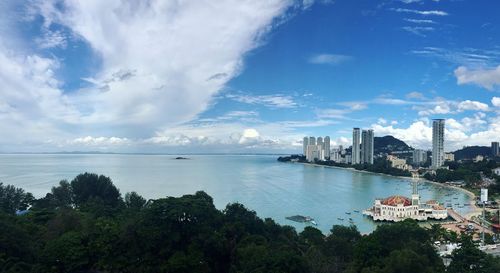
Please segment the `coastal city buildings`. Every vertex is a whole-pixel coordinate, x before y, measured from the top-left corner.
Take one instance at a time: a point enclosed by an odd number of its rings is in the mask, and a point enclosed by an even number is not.
[[[371,130],[362,130],[362,134],[361,153],[361,163],[373,164],[374,144],[374,134],[373,130],[369,129]]]
[[[324,147],[325,155],[325,159],[328,159],[329,160],[331,156],[330,153],[331,153],[330,148],[330,138],[329,136],[325,136],[324,141]]]
[[[443,166],[444,160],[444,132],[445,120],[443,119],[434,119],[433,121],[432,134],[432,168],[437,169]]]
[[[319,160],[321,161],[324,160],[324,151],[322,147],[322,145],[309,145],[307,146],[306,159],[307,161],[312,162]]]
[[[352,148],[352,164],[359,164],[361,160],[360,159],[361,155],[360,154],[360,128],[353,128]]]
[[[308,145],[316,145],[316,141],[315,137],[309,137],[309,141]]]
[[[407,164],[405,159],[399,158],[393,155],[388,155],[387,158],[391,165],[391,167],[400,169],[404,170],[408,170],[409,168],[409,166]]]
[[[316,138],[314,137],[304,137],[303,142],[303,153],[306,157],[306,160],[310,162],[319,161],[323,161],[330,158],[330,137],[326,136],[325,138],[321,137]]]
[[[500,156],[499,143],[500,142],[491,142],[491,153],[493,157]]]
[[[307,147],[309,143],[309,139],[308,137],[304,137],[303,140],[303,155],[306,155],[307,153]]]
[[[413,164],[419,166],[425,164],[427,161],[427,151],[420,149],[416,149],[412,151],[413,155]]]

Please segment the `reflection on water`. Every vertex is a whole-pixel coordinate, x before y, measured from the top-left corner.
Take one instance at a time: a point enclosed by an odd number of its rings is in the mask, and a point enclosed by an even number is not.
[[[384,197],[397,194],[411,196],[411,180],[342,169],[277,162],[275,156],[250,156],[204,155],[188,156],[190,160],[172,160],[176,156],[164,155],[0,155],[0,181],[9,184],[24,188],[40,198],[62,179],[70,179],[82,172],[93,172],[110,176],[121,192],[136,191],[147,198],[157,198],[167,196],[178,196],[204,190],[214,198],[215,205],[222,209],[227,203],[238,202],[257,212],[260,217],[270,217],[280,223],[294,226],[300,231],[305,225],[289,221],[284,217],[299,214],[313,217],[322,231],[327,232],[333,224],[349,225],[349,218],[357,225],[361,232],[370,232],[375,226],[371,220],[361,215],[362,210],[371,206],[375,197]],[[419,187],[423,201],[434,199],[444,203],[449,203],[459,211],[466,212],[471,208],[462,205],[469,201],[469,197],[461,191],[428,183],[421,183]]]

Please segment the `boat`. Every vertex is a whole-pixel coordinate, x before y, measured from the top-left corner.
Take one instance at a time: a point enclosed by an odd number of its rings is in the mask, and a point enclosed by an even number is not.
[[[346,212],[344,213],[350,215],[352,213],[350,212]]]
[[[311,220],[310,223],[316,226],[317,226],[317,223],[313,220]]]
[[[343,221],[345,219],[341,218],[337,218],[338,220]]]
[[[355,213],[360,213],[360,211],[358,210],[354,210]]]

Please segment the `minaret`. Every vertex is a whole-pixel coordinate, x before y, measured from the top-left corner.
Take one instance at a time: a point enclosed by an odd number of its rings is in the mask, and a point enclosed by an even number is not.
[[[413,186],[412,195],[412,204],[413,206],[417,206],[419,205],[419,201],[418,184],[418,179],[414,178],[412,180],[412,188]]]

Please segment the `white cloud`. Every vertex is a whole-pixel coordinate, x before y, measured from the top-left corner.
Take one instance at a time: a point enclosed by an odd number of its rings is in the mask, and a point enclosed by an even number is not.
[[[482,112],[470,118],[465,118],[460,121],[453,119],[446,119],[445,138],[445,150],[450,151],[456,150],[465,146],[480,145],[489,146],[492,140],[497,139],[500,134],[500,117],[490,119],[488,123],[482,119],[486,117]],[[384,135],[389,134],[406,142],[413,147],[420,148],[430,149],[432,145],[432,127],[429,122],[421,121],[416,121],[406,128],[396,128],[392,126],[383,126],[379,124],[371,125],[377,135]],[[470,127],[484,128],[470,133],[471,129]]]
[[[25,148],[27,143],[67,143],[81,135],[82,129],[88,135],[106,136],[109,131],[132,138],[144,138],[163,128],[191,121],[209,106],[216,94],[224,87],[227,82],[241,71],[245,54],[262,44],[267,33],[287,15],[290,8],[296,8],[295,3],[285,0],[274,0],[261,2],[232,0],[208,2],[172,1],[133,1],[113,0],[107,1],[91,0],[81,1],[36,0],[23,3],[31,13],[23,16],[24,20],[37,20],[28,23],[40,27],[41,37],[31,37],[40,48],[69,47],[74,43],[87,43],[96,54],[87,58],[99,58],[102,65],[97,72],[86,79],[93,86],[66,93],[62,89],[65,80],[57,77],[59,68],[65,65],[64,58],[48,57],[28,52],[27,48],[17,48],[12,41],[23,38],[20,31],[5,30],[16,24],[3,24],[7,20],[18,20],[12,16],[2,17],[0,53],[0,135],[3,141],[0,145],[6,145],[5,140]],[[290,108],[297,106],[291,97],[285,96],[260,97],[262,103],[276,107]],[[0,5],[3,14],[11,14],[10,5]]]
[[[313,64],[322,64],[337,65],[343,63],[352,59],[352,57],[351,56],[335,54],[318,54],[318,55],[311,56],[308,61]]]
[[[469,110],[476,111],[488,111],[489,109],[488,105],[484,103],[476,101],[466,100],[459,103],[458,102],[458,107],[457,105],[459,111],[465,111]]]
[[[500,97],[493,97],[491,100],[492,105],[496,107],[500,107]]]
[[[387,124],[387,120],[383,118],[379,118],[377,122],[378,124],[383,125]]]
[[[96,146],[110,146],[121,145],[130,144],[131,142],[130,140],[126,138],[114,137],[97,137],[87,136],[85,137],[77,138],[71,141],[70,142],[69,144],[75,145]]]
[[[411,99],[425,99],[425,97],[422,93],[414,91],[415,92],[411,92],[406,95],[406,98]]]
[[[454,72],[455,76],[457,79],[457,84],[461,85],[466,84],[475,84],[485,88],[492,91],[494,87],[500,85],[500,65],[493,69],[482,69],[470,70],[464,66],[458,67]]]
[[[283,95],[279,94],[275,95],[263,95],[257,96],[237,94],[227,94],[226,97],[233,100],[244,103],[251,104],[258,104],[274,108],[294,108],[298,106],[298,105],[291,96]]]
[[[43,32],[43,36],[40,38],[36,38],[35,41],[38,46],[43,49],[54,48],[58,47],[62,48],[66,48],[67,44],[67,39],[68,39],[65,34],[61,31],[60,30],[54,31],[53,31],[45,29],[41,32]]]
[[[410,13],[422,15],[427,16],[445,16],[450,15],[446,12],[437,10],[419,10],[400,8],[396,8],[391,10],[402,13]]]
[[[412,26],[403,26],[402,29],[413,34],[424,37],[426,36],[425,32],[430,32],[435,30],[434,27],[430,27]]]
[[[411,124],[407,129],[396,128],[392,125],[387,126],[383,126],[379,124],[373,124],[372,128],[377,135],[391,135],[406,142],[410,145],[416,147],[428,147],[430,141],[432,137],[432,131],[431,127],[427,126],[423,121],[418,121]]]
[[[418,115],[422,116],[426,116],[440,114],[448,114],[453,112],[451,103],[447,101],[442,100],[437,102],[436,103],[433,107],[429,109],[421,110],[418,113]],[[417,109],[419,108],[414,108]]]
[[[411,23],[422,24],[435,24],[435,21],[428,19],[415,19],[405,18],[404,20]]]
[[[351,110],[347,109],[317,109],[316,112],[317,117],[321,119],[321,118],[340,119],[344,119],[348,113],[352,112]]]

